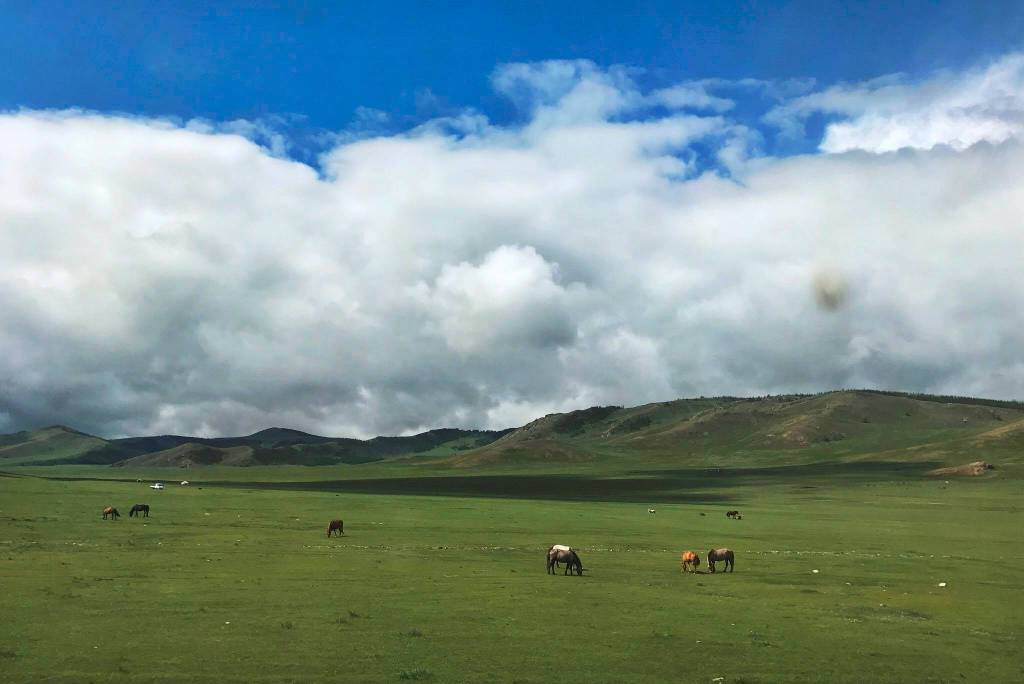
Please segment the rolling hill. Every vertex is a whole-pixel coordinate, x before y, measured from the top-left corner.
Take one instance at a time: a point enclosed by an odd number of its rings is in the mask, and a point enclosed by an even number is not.
[[[439,429],[410,436],[373,438],[368,440],[324,437],[284,428],[271,428],[243,437],[209,438],[175,435],[148,436],[106,440],[61,426],[55,426],[35,431],[0,435],[0,465],[57,465],[61,464],[166,467],[220,465],[241,466],[264,465],[322,465],[364,463],[397,457],[428,453],[437,457],[485,445],[504,435],[508,431],[490,431]]]
[[[243,437],[211,438],[167,435],[106,440],[60,426],[0,436],[0,465],[95,464],[122,467],[149,467],[360,464],[392,460],[401,465],[464,469],[557,467],[586,468],[587,464],[613,462],[624,467],[741,467],[838,461],[879,460],[954,466],[981,459],[1003,463],[1024,463],[1024,403],[860,390],[753,398],[719,397],[675,400],[633,407],[601,406],[545,416],[516,429],[501,431],[440,429],[403,437],[377,437],[367,440],[318,436],[285,428],[271,428]]]
[[[61,461],[71,461],[106,445],[106,440],[80,432],[64,426],[52,426],[34,431],[0,435],[0,465],[33,464]]]
[[[449,457],[440,461],[459,468],[530,462],[564,463],[629,458],[695,465],[731,466],[881,458],[897,461],[924,461],[954,464],[977,459],[979,454],[998,454],[1003,461],[1024,462],[1024,404],[950,397],[932,397],[872,391],[839,391],[815,395],[795,395],[746,399],[730,397],[679,400],[634,407],[598,407],[542,417],[481,448]]]

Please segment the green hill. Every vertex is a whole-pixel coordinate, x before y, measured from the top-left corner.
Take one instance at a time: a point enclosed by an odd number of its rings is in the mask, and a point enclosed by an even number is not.
[[[540,418],[480,449],[438,461],[457,468],[524,463],[559,464],[632,459],[639,463],[730,466],[782,465],[827,460],[847,461],[882,458],[897,461],[925,461],[951,464],[991,457],[1006,462],[1024,462],[1024,406],[1013,402],[916,396],[868,391],[839,391],[820,394],[741,399],[732,397],[687,399],[628,408],[598,407]]]
[[[411,436],[377,437],[367,440],[319,436],[284,428],[270,428],[247,436],[222,438],[204,438],[176,435],[164,435],[106,440],[62,427],[54,427],[32,432],[22,432],[0,436],[0,465],[56,465],[60,464],[171,467],[215,465],[247,466],[258,465],[321,465],[365,463],[397,457],[427,454],[436,458],[486,445],[508,432],[449,429],[438,429]]]
[[[18,465],[76,459],[107,444],[103,439],[62,426],[53,426],[30,432],[26,431],[0,436],[0,465]]]
[[[367,440],[325,437],[283,428],[271,428],[243,437],[209,438],[169,435],[106,440],[62,427],[0,436],[0,464],[93,464],[146,467],[363,464],[395,459],[399,465],[468,469],[506,468],[525,469],[548,468],[601,471],[610,463],[618,469],[648,470],[669,467],[755,467],[869,460],[954,465],[980,460],[1002,463],[1024,463],[1024,403],[875,391],[837,391],[819,394],[751,398],[719,397],[676,400],[633,407],[604,406],[545,416],[517,429],[502,431],[440,429],[403,437],[377,437]]]

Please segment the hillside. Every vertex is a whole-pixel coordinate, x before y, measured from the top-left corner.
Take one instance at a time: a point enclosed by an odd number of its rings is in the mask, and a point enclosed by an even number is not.
[[[533,469],[539,467],[587,469],[591,463],[613,463],[623,468],[770,466],[828,461],[877,460],[955,466],[981,459],[1001,463],[1024,463],[1024,405],[1012,402],[956,397],[933,397],[881,391],[838,391],[819,394],[751,398],[719,397],[675,400],[632,407],[604,406],[545,416],[516,429],[503,431],[440,429],[403,437],[378,437],[367,440],[326,437],[283,428],[270,428],[243,437],[209,438],[169,435],[106,440],[62,427],[0,436],[0,465],[94,464],[124,467],[150,467],[361,464],[395,459],[396,465],[467,469],[499,467]]]
[[[163,435],[106,440],[60,426],[34,431],[0,435],[0,465],[56,465],[60,464],[165,467],[220,465],[241,466],[264,465],[321,465],[367,463],[397,457],[429,453],[432,457],[445,456],[488,444],[504,435],[508,431],[488,431],[440,429],[404,437],[377,437],[367,440],[325,437],[284,428],[271,428],[243,437],[209,438],[175,435]]]
[[[539,462],[562,464],[601,459],[653,459],[692,465],[738,465],[768,462],[778,464],[825,459],[854,460],[877,457],[896,461],[931,461],[954,464],[976,459],[979,452],[998,455],[1005,461],[1024,462],[1024,407],[1014,403],[964,399],[961,404],[946,397],[932,399],[902,394],[864,391],[839,391],[821,394],[741,399],[731,397],[681,400],[634,407],[595,407],[563,414],[554,414],[538,419],[480,449],[443,459],[441,463],[460,468],[487,465]]]
[[[62,426],[53,426],[34,431],[26,431],[0,436],[0,465],[32,464],[61,460],[72,460],[106,445],[106,440]]]

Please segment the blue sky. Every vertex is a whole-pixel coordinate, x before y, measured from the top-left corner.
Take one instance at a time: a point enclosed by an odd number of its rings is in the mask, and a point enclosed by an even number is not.
[[[861,387],[1024,400],[1024,278],[1020,216],[1024,215],[1024,8],[1018,3],[629,3],[569,3],[345,3],[342,10],[276,3],[260,8],[180,2],[0,3],[0,433],[60,423],[105,436],[152,434],[243,435],[275,424],[330,435],[400,434],[444,426],[504,428],[550,413],[597,405],[630,405],[697,395],[757,395]]]
[[[79,108],[140,115],[227,120],[298,114],[307,127],[335,130],[351,125],[358,106],[387,111],[398,129],[451,108],[473,107],[502,123],[517,113],[489,87],[489,76],[499,63],[585,58],[605,67],[618,64],[645,70],[637,79],[645,86],[711,77],[778,79],[810,77],[821,83],[857,81],[899,71],[916,77],[940,68],[955,69],[992,59],[1020,46],[1024,19],[1020,2],[595,2],[417,3],[217,2],[159,1],[142,3],[78,2],[0,2],[0,102],[0,108]]]

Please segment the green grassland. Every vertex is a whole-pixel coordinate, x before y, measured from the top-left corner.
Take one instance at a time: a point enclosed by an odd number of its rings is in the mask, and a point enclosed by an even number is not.
[[[15,682],[305,682],[309,681],[586,682],[722,681],[727,682],[1007,682],[1023,680],[1024,568],[1020,474],[1013,464],[982,478],[934,479],[920,474],[931,463],[809,459],[805,465],[669,468],[658,454],[628,465],[611,455],[584,463],[472,471],[420,461],[360,466],[192,469],[193,485],[154,492],[133,477],[180,479],[182,470],[72,466],[9,468],[0,485],[0,680]],[[679,572],[679,550],[729,546],[737,552],[736,573],[684,575]],[[547,576],[543,551],[554,542],[577,546],[587,569],[583,577]],[[127,510],[135,501],[152,504],[150,519],[128,519]],[[343,516],[347,536],[326,539],[326,522]],[[103,522],[99,509],[118,505],[123,519]],[[740,508],[744,520],[726,520],[724,510]]]
[[[1023,682],[1024,574],[1024,406],[1011,402],[870,392],[835,392],[759,399],[699,398],[627,408],[599,407],[549,416],[502,433],[453,430],[362,440],[322,437],[276,427],[239,438],[205,439],[171,435],[105,440],[59,426],[0,438],[0,682],[306,682],[310,681],[575,682]],[[737,553],[736,573],[681,575],[678,552],[726,546]],[[543,553],[554,542],[576,546],[587,569],[583,577],[548,576]],[[982,460],[996,466],[979,477],[934,477],[930,469]],[[153,506],[150,519],[128,519],[127,510],[138,501]],[[346,537],[327,539],[326,523],[344,517]],[[102,521],[99,511],[108,504],[121,508],[122,520]],[[147,488],[154,479],[169,483],[161,493]],[[743,520],[725,519],[728,509],[741,509]]]

